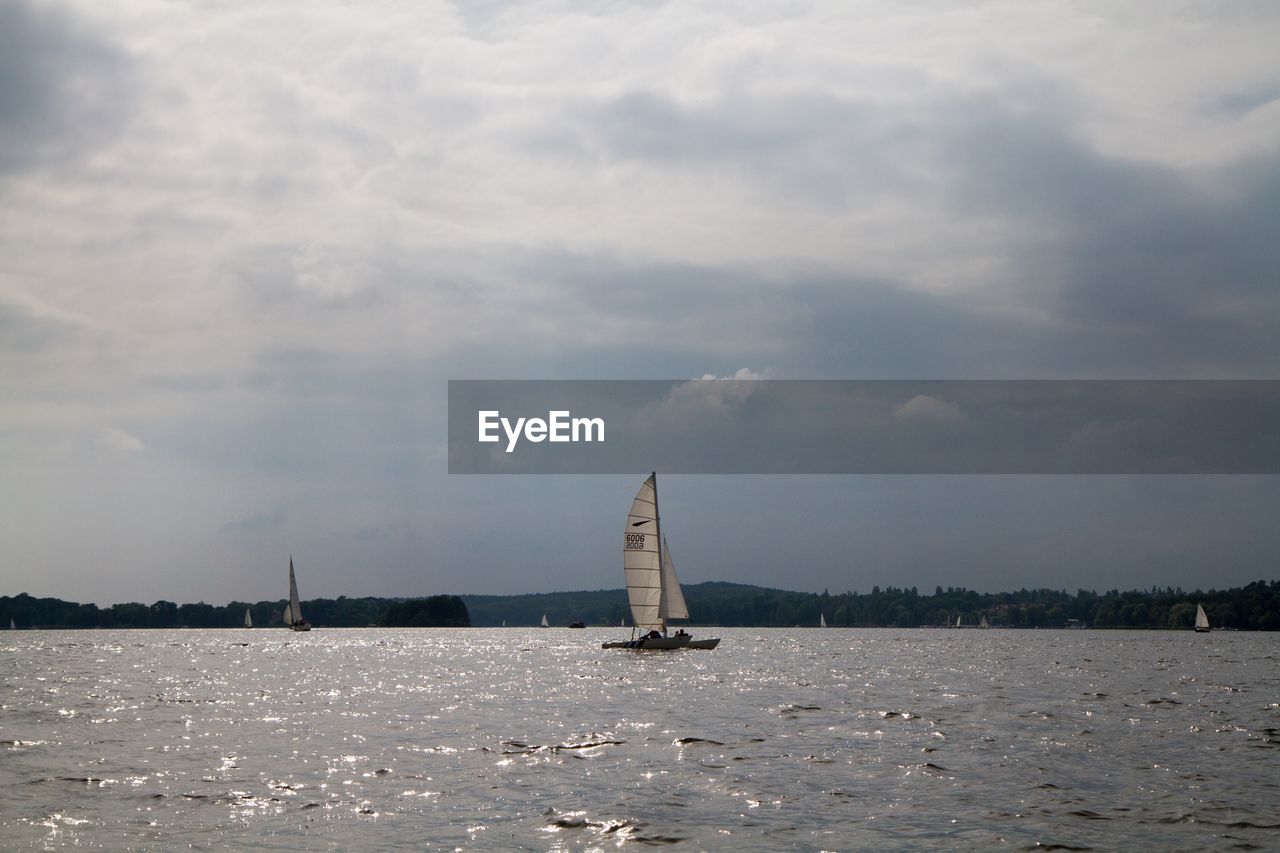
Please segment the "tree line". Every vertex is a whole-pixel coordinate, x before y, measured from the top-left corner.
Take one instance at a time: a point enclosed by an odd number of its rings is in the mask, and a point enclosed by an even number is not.
[[[12,597],[0,596],[0,627],[11,623],[15,628],[243,628],[247,609],[254,627],[284,627],[283,612],[287,604],[285,599],[252,603],[236,601],[220,606],[202,603],[182,604],[161,600],[149,605],[135,602],[115,604],[104,608],[52,598],[37,598],[24,593]],[[351,598],[340,596],[336,599],[312,599],[301,602],[303,615],[316,627],[354,627],[414,625],[448,627],[468,627],[471,621],[464,602],[457,596],[434,596],[422,599]]]
[[[1204,606],[1213,627],[1246,630],[1280,630],[1280,581],[1258,581],[1238,589],[1187,592],[1179,588],[1102,592],[1040,589],[993,593],[937,586],[932,594],[921,594],[917,588],[875,587],[868,593],[805,593],[723,582],[707,582],[683,587],[688,607],[696,624],[749,627],[783,627],[817,625],[822,618],[830,626],[861,627],[920,627],[967,626],[979,626],[984,616],[990,626],[1025,628],[1074,627],[1179,629],[1192,627],[1197,603]],[[594,625],[616,625],[631,620],[624,589],[503,596],[463,596],[476,626],[537,625],[544,613],[552,625],[562,626],[579,621]]]
[[[1179,629],[1192,627],[1197,604],[1204,606],[1213,627],[1243,630],[1280,630],[1280,581],[1257,581],[1236,589],[1185,592],[1180,588],[1100,592],[1041,589],[994,593],[939,586],[924,595],[915,588],[875,587],[868,593],[807,593],[722,582],[687,585],[683,591],[696,624],[750,627],[816,626],[821,618],[832,627],[904,627],[978,626],[984,618],[991,627],[1036,628],[1070,627]],[[303,614],[316,627],[417,626],[537,626],[545,614],[550,625],[563,626],[576,622],[614,626],[631,623],[625,589],[498,596],[434,596],[423,599],[356,598],[314,599],[302,602]],[[116,604],[106,608],[49,598],[34,598],[26,594],[0,598],[0,627],[11,620],[17,628],[226,628],[242,626],[247,608],[255,626],[280,626],[286,601],[234,602],[222,606],[168,602]]]

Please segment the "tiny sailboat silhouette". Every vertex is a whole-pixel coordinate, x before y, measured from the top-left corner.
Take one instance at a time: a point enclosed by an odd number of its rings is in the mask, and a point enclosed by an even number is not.
[[[299,597],[293,563],[290,556],[289,577],[289,602],[284,612],[284,621],[293,631],[309,631],[312,626],[302,617]]]
[[[1198,604],[1196,613],[1194,631],[1200,633],[1210,632],[1211,628],[1207,615],[1202,605]]]
[[[820,612],[820,619],[819,628],[826,628],[827,624],[825,620],[825,615]]]
[[[546,614],[544,613],[541,620],[540,627],[545,628],[549,628],[550,626],[548,619]]]
[[[624,570],[633,625],[632,640],[602,643],[602,648],[657,649],[713,649],[719,644],[719,638],[695,640],[682,629],[669,636],[667,632],[669,619],[689,619],[687,607],[666,540],[661,531],[657,499],[656,471],[645,480],[635,498],[627,518],[624,536]],[[644,633],[637,638],[637,628]]]
[[[984,614],[981,618],[979,628],[986,629],[990,628],[987,616]]]
[[[244,619],[244,628],[252,628],[253,626],[251,614],[250,609],[246,608]]]

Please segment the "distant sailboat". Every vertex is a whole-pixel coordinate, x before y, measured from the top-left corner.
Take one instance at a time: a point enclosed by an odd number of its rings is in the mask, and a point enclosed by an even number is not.
[[[312,626],[302,617],[299,597],[292,558],[290,556],[289,577],[289,602],[284,612],[284,621],[293,631],[309,631]]]
[[[10,623],[10,627],[9,625],[10,630],[14,630],[16,629],[16,625],[14,619],[11,618]]]
[[[603,643],[602,648],[661,649],[676,649],[680,648],[715,649],[720,639],[694,640],[682,629],[669,637],[667,633],[669,619],[688,619],[687,606],[676,574],[669,547],[661,531],[657,499],[656,473],[651,473],[637,493],[628,516],[624,536],[624,570],[633,625],[633,639]],[[646,633],[636,638],[636,629]]]
[[[544,613],[541,620],[540,627],[545,628],[549,628],[550,626],[548,619],[546,614]]]
[[[984,614],[981,618],[979,627],[983,629],[991,628],[986,615]]]
[[[957,618],[954,627],[956,628],[960,628],[961,626],[961,616],[957,614]]]
[[[820,613],[820,619],[819,628],[827,628],[827,623],[826,623],[824,614]]]
[[[1194,630],[1201,633],[1210,632],[1211,629],[1207,615],[1202,605],[1198,604],[1196,613]]]
[[[250,609],[246,608],[244,619],[244,628],[252,628],[253,626]]]

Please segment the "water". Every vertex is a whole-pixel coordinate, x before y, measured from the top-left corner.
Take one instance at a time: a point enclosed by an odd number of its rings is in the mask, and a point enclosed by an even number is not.
[[[6,847],[171,849],[304,848],[601,850],[672,844],[678,849],[835,850],[902,848],[1280,849],[1280,635],[1239,633],[958,630],[725,629],[717,650],[651,653],[599,649],[621,629],[317,630],[309,634],[262,630],[9,632],[0,636],[0,842]]]

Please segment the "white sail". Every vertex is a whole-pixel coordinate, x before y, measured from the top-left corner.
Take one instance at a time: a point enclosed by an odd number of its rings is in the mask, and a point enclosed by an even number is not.
[[[956,622],[954,627],[959,628],[961,627],[961,617],[962,616],[958,615],[956,621]]]
[[[292,559],[290,558],[289,580],[290,594],[290,599],[288,612],[290,624],[302,622],[303,618],[301,613],[299,596],[297,586]]]
[[[282,616],[283,623],[287,625],[292,625],[294,621],[290,610],[290,606],[286,603]]]
[[[1195,620],[1195,630],[1202,632],[1210,631],[1210,624],[1203,606],[1198,604]]]
[[[10,623],[10,630],[12,630],[16,629],[16,625],[14,619],[11,618]]]
[[[550,627],[547,616],[544,612],[541,621],[541,627],[545,628]]]
[[[820,628],[826,628],[827,624],[825,620],[825,615],[820,612]]]
[[[629,602],[634,627],[643,631],[664,629],[662,610],[662,578],[655,473],[645,480],[635,498],[627,518],[624,534],[624,570]]]
[[[980,626],[978,627],[985,629],[989,628],[990,626],[986,615],[984,614],[981,619]]]
[[[661,581],[663,589],[662,599],[663,603],[662,615],[664,624],[668,619],[688,619],[689,615],[681,587],[676,574],[669,546],[664,535],[662,539],[663,548],[662,553],[662,572]]]
[[[246,608],[244,619],[244,627],[248,628],[252,628],[252,621],[250,609]]]

